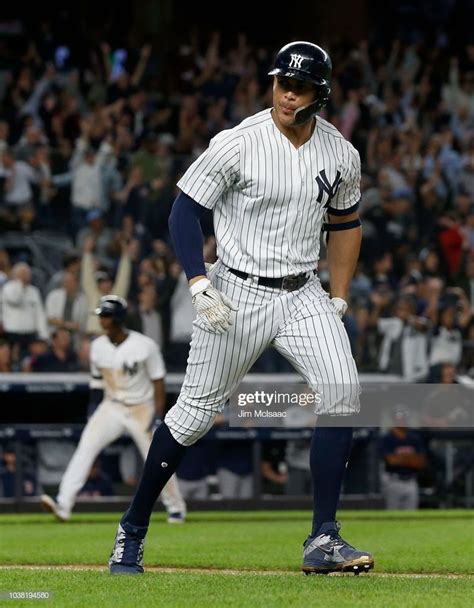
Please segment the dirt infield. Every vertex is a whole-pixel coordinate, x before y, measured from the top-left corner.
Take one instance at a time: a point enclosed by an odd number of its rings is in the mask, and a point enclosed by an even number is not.
[[[234,576],[251,575],[266,576],[278,576],[285,575],[302,576],[302,571],[268,570],[225,569],[213,568],[186,568],[154,566],[146,566],[146,572],[163,573],[181,573],[190,572],[194,573],[223,575]],[[399,573],[377,572],[372,571],[364,575],[371,577],[409,579],[462,579],[474,581],[474,574],[440,573]],[[31,570],[46,571],[50,570],[73,571],[106,571],[108,566],[102,565],[82,564],[60,565],[0,565],[0,572],[4,570]],[[355,576],[351,573],[333,573],[328,576]]]

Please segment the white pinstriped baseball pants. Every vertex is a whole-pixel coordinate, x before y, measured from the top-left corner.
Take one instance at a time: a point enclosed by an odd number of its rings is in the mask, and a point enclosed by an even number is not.
[[[260,286],[250,279],[244,280],[234,275],[219,260],[208,273],[213,286],[226,295],[238,306],[233,325],[227,333],[219,335],[204,331],[195,321],[185,378],[177,401],[164,418],[175,440],[184,445],[192,445],[210,429],[214,420],[249,369],[267,347],[273,345],[295,368],[304,378],[312,390],[325,395],[317,414],[346,415],[358,412],[360,391],[357,371],[344,325],[334,310],[327,293],[321,286],[319,279],[314,274],[302,288],[291,292]]]
[[[146,459],[151,440],[151,434],[149,428],[154,416],[154,407],[150,404],[127,406],[117,403],[105,398],[100,404],[85,426],[77,448],[63,476],[58,490],[57,501],[61,508],[70,513],[75,503],[77,494],[81,489],[86,481],[92,466],[99,453],[107,446],[115,441],[122,435],[128,433],[136,444],[144,460]],[[163,489],[160,498],[169,513],[176,512],[186,513],[186,506],[180,492],[176,476],[174,474]]]

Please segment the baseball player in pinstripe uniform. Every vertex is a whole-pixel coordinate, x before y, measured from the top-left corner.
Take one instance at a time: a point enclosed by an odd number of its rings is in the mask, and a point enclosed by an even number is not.
[[[126,432],[131,436],[145,460],[149,448],[151,437],[150,427],[156,414],[162,415],[165,403],[164,377],[165,373],[164,361],[155,342],[141,333],[125,329],[123,323],[127,308],[126,300],[114,295],[101,297],[96,313],[105,334],[95,339],[91,345],[91,389],[103,389],[103,399],[85,427],[78,446],[62,478],[56,500],[47,495],[42,495],[40,500],[43,509],[52,512],[60,522],[69,520],[78,493],[83,487],[95,459],[104,448]],[[161,497],[167,510],[169,523],[182,523],[185,517],[186,507],[180,492],[176,476],[172,476],[163,489]]]
[[[281,49],[269,74],[273,76],[273,107],[260,112],[214,138],[205,152],[192,164],[178,184],[181,191],[174,204],[170,218],[170,228],[177,256],[186,272],[197,314],[185,378],[177,401],[154,436],[139,487],[129,509],[122,517],[109,563],[110,573],[143,573],[143,547],[152,507],[163,485],[179,463],[184,451],[210,429],[216,416],[251,366],[266,348],[271,344],[300,372],[313,390],[324,395],[318,413],[326,418],[359,412],[359,380],[343,322],[347,293],[359,254],[361,231],[357,210],[360,196],[360,162],[358,153],[331,124],[316,114],[326,104],[330,91],[331,61],[326,51],[309,42],[292,42]],[[336,513],[343,476],[351,448],[352,428],[331,426],[326,423],[316,426],[310,455],[315,505],[312,529],[304,544],[303,565],[304,573],[326,573],[334,571],[365,572],[374,566],[372,556],[351,546],[340,536]],[[203,263],[200,217],[207,208],[213,210],[218,260],[208,274]],[[323,223],[330,234],[327,247],[331,296],[322,288],[316,272]]]

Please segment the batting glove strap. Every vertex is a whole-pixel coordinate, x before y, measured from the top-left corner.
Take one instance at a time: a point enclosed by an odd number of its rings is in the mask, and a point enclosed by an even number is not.
[[[330,300],[330,301],[339,317],[342,318],[346,312],[348,307],[348,306],[347,302],[343,299],[339,297],[335,297]]]
[[[211,287],[211,282],[206,278],[202,278],[190,286],[190,291],[193,298],[200,293],[201,293],[210,287]]]

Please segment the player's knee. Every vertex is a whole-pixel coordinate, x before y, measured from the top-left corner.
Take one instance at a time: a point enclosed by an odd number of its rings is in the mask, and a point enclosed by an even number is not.
[[[174,407],[169,410],[165,417],[165,422],[175,440],[182,445],[189,446],[196,442],[207,433],[212,426],[217,415],[221,411],[222,407],[207,405],[203,406],[183,404],[178,401]]]

